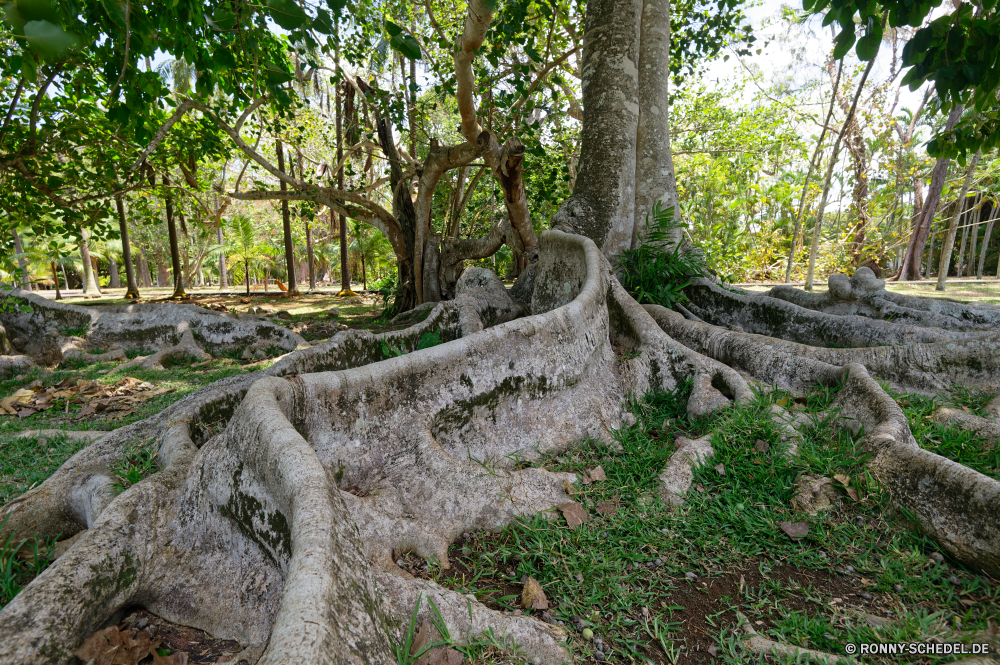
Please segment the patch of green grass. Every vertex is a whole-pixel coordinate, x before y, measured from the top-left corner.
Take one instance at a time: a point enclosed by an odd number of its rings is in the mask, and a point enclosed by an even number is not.
[[[89,329],[89,324],[85,325],[75,326],[65,326],[58,329],[63,335],[71,337],[75,336],[78,337],[85,337]]]
[[[958,385],[953,385],[950,390],[949,401],[950,405],[959,408],[966,408],[975,415],[983,416],[982,410],[995,395],[991,392],[987,392],[977,388]]]
[[[143,347],[137,347],[126,350],[126,356],[130,361],[141,356],[145,356],[152,355],[154,351],[147,349]]]
[[[156,461],[157,455],[157,444],[153,441],[144,446],[130,446],[125,449],[120,457],[110,466],[110,470],[118,477],[119,481],[114,486],[117,493],[122,492],[138,482],[160,470]]]
[[[34,538],[18,542],[13,541],[9,536],[6,541],[0,544],[0,610],[12,600],[27,584],[44,570],[50,562],[55,544],[55,538],[38,539]],[[25,556],[18,556],[19,551]]]
[[[694,644],[709,634],[723,662],[748,662],[736,636],[736,611],[760,622],[757,631],[780,641],[842,653],[847,641],[878,641],[897,634],[917,641],[952,633],[927,618],[959,615],[965,629],[983,629],[995,618],[1000,586],[959,566],[934,564],[927,556],[938,549],[932,541],[907,529],[880,486],[864,471],[865,456],[856,438],[833,427],[832,419],[817,420],[799,443],[800,457],[789,459],[767,412],[782,391],[759,395],[749,404],[696,421],[686,417],[687,385],[671,392],[653,394],[630,406],[638,423],[618,433],[615,447],[587,439],[568,450],[519,463],[578,473],[601,464],[608,481],[575,486],[573,498],[586,509],[591,521],[572,530],[558,514],[519,521],[499,533],[462,540],[451,549],[455,573],[446,574],[429,561],[430,575],[497,608],[516,609],[522,576],[538,579],[548,596],[552,616],[570,630],[570,642],[581,656],[593,655],[596,643],[583,640],[573,624],[589,626],[603,642],[605,657],[618,662],[670,662],[693,655]],[[696,471],[684,505],[674,510],[659,497],[659,474],[674,451],[676,435],[695,437],[711,432],[715,458]],[[839,483],[840,505],[814,516],[798,514],[790,506],[800,473],[843,476],[859,496],[856,502]],[[783,521],[807,522],[809,535],[795,543],[780,528]],[[807,409],[825,409],[835,396],[836,389],[819,391],[806,399]],[[893,629],[871,627],[863,616],[890,617]]]
[[[86,446],[86,442],[73,440],[63,435],[42,438],[32,437],[19,438],[14,435],[19,431],[12,427],[21,423],[8,418],[0,423],[0,505],[6,504],[17,496],[39,484],[49,476],[71,456]]]

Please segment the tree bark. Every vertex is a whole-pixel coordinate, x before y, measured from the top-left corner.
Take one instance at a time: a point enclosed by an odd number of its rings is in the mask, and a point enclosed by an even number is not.
[[[957,203],[942,250],[939,266],[939,272],[936,287],[937,291],[944,291],[957,232],[958,222],[965,207],[965,200],[971,184],[975,169],[982,153],[978,150],[971,160],[969,164],[961,192],[957,199]]]
[[[20,276],[23,290],[33,290],[27,267],[28,263],[23,255],[24,251],[18,234],[16,228],[11,228],[16,252],[18,255],[18,264],[21,271]]]
[[[832,116],[839,88],[843,65],[843,59],[838,64],[837,73],[834,82],[830,105],[815,149],[811,158],[803,186],[798,213],[796,217],[786,269],[784,283],[789,283],[799,236],[802,229],[803,216],[808,190],[809,181],[816,166],[821,163],[822,147]]]
[[[995,201],[991,205],[990,217],[987,224],[980,252],[977,269],[977,279],[982,279],[983,277],[986,256],[990,242],[995,221],[1000,210]]]
[[[221,252],[219,259],[219,270],[220,278],[219,283],[220,291],[224,291],[229,288],[225,254]],[[217,240],[219,245],[224,245],[224,235],[221,223],[217,229]]]
[[[936,214],[947,178],[947,173],[950,162],[950,158],[939,158],[933,168],[930,186],[919,216],[915,222],[903,261],[900,279],[905,280],[920,279],[919,269],[921,257]],[[944,132],[950,131],[960,118],[964,109],[964,105],[958,103],[952,110],[946,122]]]
[[[587,4],[582,63],[582,78],[584,117],[581,133],[582,144],[579,173],[573,194],[566,200],[552,218],[552,228],[583,235],[594,240],[611,261],[632,244],[635,203],[636,147],[639,113],[638,81],[639,33],[642,10],[642,0],[595,0]]]
[[[658,201],[664,211],[673,208],[673,219],[679,218],[679,208],[670,140],[669,113],[670,50],[671,36],[670,0],[645,0],[642,10],[639,46],[638,75],[638,96],[639,112],[637,121],[634,220],[629,246],[635,249],[645,235],[649,215]],[[671,245],[676,245],[682,240],[682,228],[672,229]]]
[[[86,229],[81,228],[81,240],[80,249],[83,265],[84,274],[83,285],[83,293],[86,294],[92,293],[100,295],[101,293],[95,277],[94,270],[90,253]]]
[[[119,269],[116,262],[113,257],[109,256],[108,258],[109,270],[109,287],[114,289],[121,288],[121,284],[119,272]]]
[[[56,267],[56,263],[51,260],[50,264],[54,282],[55,286],[56,293],[55,300],[63,300],[60,289],[58,273]]]
[[[139,260],[139,279],[142,287],[149,288],[153,286],[153,282],[145,254],[140,247]]]
[[[875,62],[875,57],[868,63],[860,80],[843,126],[838,134],[832,150],[830,161],[824,183],[823,193],[814,228],[805,285],[806,290],[812,290],[816,257],[822,227],[822,223],[833,173],[839,152],[839,148],[844,136],[847,126],[852,120],[865,83]]]
[[[338,295],[344,297],[356,295],[350,290],[351,282],[348,254],[347,229],[346,217],[343,213],[338,215],[340,243],[341,269],[341,289]],[[336,85],[335,103],[335,116],[337,157],[338,165],[343,162],[343,111],[340,84]],[[338,189],[343,190],[344,182],[344,168],[340,166],[337,172],[337,183]],[[335,54],[339,61],[339,48]]]
[[[281,207],[283,226],[284,254],[288,283],[286,296],[295,296],[299,295],[296,283],[294,260],[294,247],[291,228],[288,203],[287,199],[282,199]],[[285,172],[285,161],[283,145],[280,139],[275,139],[275,146],[279,171]],[[287,186],[284,180],[279,180],[279,185],[281,192],[287,192]]]
[[[182,269],[176,225],[174,219],[173,200],[168,190],[165,202],[172,270],[173,270],[174,289],[171,299],[184,299],[188,297],[186,293],[184,278]],[[169,185],[169,177],[164,174],[164,184]]]
[[[134,264],[132,258],[131,247],[123,201],[121,195],[116,198],[116,206],[118,214],[123,251],[123,261],[126,273],[126,299],[138,299],[140,295],[136,281]],[[117,272],[113,270],[113,274]]]

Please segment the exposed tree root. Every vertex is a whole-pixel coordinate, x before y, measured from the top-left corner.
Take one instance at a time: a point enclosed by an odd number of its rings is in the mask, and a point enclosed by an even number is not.
[[[984,330],[996,330],[1000,325],[1000,308],[986,304],[965,304],[938,298],[925,298],[894,293],[885,289],[885,281],[877,278],[869,268],[861,267],[850,278],[840,273],[829,276],[828,292],[821,294],[811,293],[787,286],[776,286],[766,292],[767,296],[788,301],[808,309],[835,315],[854,315],[915,325],[961,331]]]
[[[898,505],[905,506],[918,521],[918,526],[958,560],[993,574],[1000,572],[1000,527],[994,517],[1000,510],[1000,482],[919,447],[913,437],[901,408],[882,389],[861,364],[849,362],[840,367],[795,353],[802,345],[791,346],[763,336],[728,331],[706,324],[690,321],[659,306],[645,306],[667,332],[709,356],[717,359],[764,383],[802,392],[818,385],[839,385],[839,393],[829,409],[838,413],[838,422],[856,431],[864,430],[863,447],[873,454],[867,465],[889,491]]]
[[[221,352],[246,349],[265,350],[273,347],[285,351],[308,347],[303,338],[287,329],[260,318],[244,314],[222,313],[187,304],[140,304],[100,307],[84,307],[51,301],[33,293],[15,289],[8,296],[13,302],[29,306],[31,311],[25,312],[17,308],[0,313],[0,319],[12,339],[39,340],[49,337],[58,340],[58,346],[67,350],[86,351],[93,349],[109,349],[120,352],[132,349],[158,350],[162,347],[184,344],[186,335],[197,341],[200,353],[216,354]],[[55,364],[46,359],[42,364]]]
[[[711,434],[697,439],[692,440],[684,437],[678,437],[676,441],[676,449],[669,460],[665,469],[659,476],[660,481],[659,494],[664,501],[676,506],[683,504],[685,495],[690,488],[693,478],[693,472],[695,468],[704,465],[714,454],[711,443]]]
[[[697,416],[752,398],[751,381],[804,390],[818,383],[841,386],[834,406],[845,426],[864,426],[870,469],[956,559],[990,571],[1000,570],[1000,534],[993,518],[1000,507],[1000,483],[916,447],[900,409],[858,363],[841,366],[793,353],[800,346],[724,330],[654,307],[642,308],[623,291],[594,242],[554,230],[542,235],[529,315],[520,316],[527,303],[509,298],[497,279],[485,271],[467,271],[456,285],[457,299],[430,307],[424,320],[403,331],[385,333],[342,332],[328,342],[289,354],[265,371],[224,379],[177,402],[161,414],[110,433],[76,455],[46,481],[0,510],[0,539],[87,532],[0,613],[0,640],[10,652],[0,662],[60,662],[96,629],[126,606],[141,605],[170,621],[198,627],[217,637],[236,640],[262,662],[372,663],[393,661],[392,647],[414,607],[429,621],[432,600],[454,641],[468,641],[490,628],[513,637],[538,664],[570,660],[561,630],[530,617],[502,614],[430,582],[412,579],[394,563],[408,551],[448,564],[447,547],[461,532],[501,528],[516,518],[549,510],[566,500],[563,485],[573,477],[536,468],[516,470],[513,461],[563,449],[582,437],[608,438],[628,417],[622,405],[627,396],[692,382],[688,411]],[[162,470],[118,495],[108,468],[126,446],[156,441]],[[704,460],[711,447],[707,439],[680,445],[669,490],[683,493],[694,459]],[[416,350],[428,332],[447,344]],[[793,433],[799,422],[779,413]]]
[[[177,343],[161,349],[150,355],[139,357],[122,365],[117,369],[122,370],[137,366],[152,369],[164,369],[166,363],[179,358],[192,357],[199,361],[212,361],[212,356],[200,348],[190,330],[185,330]]]
[[[555,232],[547,234],[530,316],[511,320],[521,307],[497,291],[498,281],[472,270],[458,285],[459,299],[435,306],[426,320],[405,331],[380,335],[341,333],[327,343],[286,356],[266,372],[227,379],[182,400],[158,417],[120,429],[76,455],[47,481],[2,510],[9,518],[2,534],[67,534],[89,526],[86,534],[0,614],[0,639],[9,640],[19,657],[60,659],[124,604],[141,604],[171,621],[193,625],[245,645],[267,644],[261,662],[388,661],[388,645],[421,592],[434,597],[454,637],[472,638],[488,626],[509,630],[539,663],[567,660],[561,630],[527,617],[505,616],[423,582],[405,581],[393,557],[409,550],[447,563],[446,546],[462,532],[496,528],[567,500],[562,487],[568,476],[538,469],[512,470],[511,459],[563,448],[583,436],[605,437],[622,422],[624,396],[701,377],[714,392],[746,400],[752,393],[738,372],[674,343],[616,283],[605,260],[592,242]],[[164,470],[116,497],[106,468],[125,445],[156,436]],[[50,606],[71,587],[80,599],[66,607],[34,612],[37,602]],[[449,343],[412,353],[424,333],[433,331]],[[211,435],[217,424],[229,422],[222,434]]]
[[[773,641],[758,634],[751,624],[742,613],[737,613],[739,623],[742,630],[746,633],[746,637],[742,640],[743,647],[750,652],[762,655],[772,655],[782,658],[794,658],[796,663],[804,660],[835,665],[839,663],[852,663],[856,662],[851,658]]]
[[[943,407],[936,410],[932,415],[935,422],[950,424],[964,430],[973,432],[978,436],[996,445],[1000,445],[1000,423],[956,409]]]

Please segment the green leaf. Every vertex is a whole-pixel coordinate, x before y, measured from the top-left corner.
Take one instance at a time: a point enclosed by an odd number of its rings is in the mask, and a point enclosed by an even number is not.
[[[268,6],[269,12],[274,21],[281,27],[287,30],[294,30],[300,28],[308,21],[308,17],[298,4],[292,0],[268,0]]]
[[[405,57],[412,60],[419,60],[421,56],[421,51],[418,42],[410,35],[405,35],[401,34],[392,37],[390,41],[390,46]]]
[[[392,22],[393,21],[385,20],[385,28],[391,37],[395,37],[399,35],[403,32],[403,28]]]
[[[326,10],[320,9],[317,11],[317,15],[313,20],[313,27],[320,32],[328,35],[332,35],[336,32],[331,18],[329,14]]]
[[[833,52],[833,58],[838,60],[844,57],[849,51],[856,41],[856,37],[854,33],[853,24],[850,30],[845,29],[836,37],[835,42],[836,46]]]
[[[24,26],[24,33],[31,48],[41,59],[51,61],[61,59],[72,49],[80,45],[80,40],[75,34],[67,32],[60,27],[48,21],[29,21]]]
[[[212,14],[212,22],[217,29],[221,31],[228,31],[233,29],[236,24],[236,17],[234,13],[222,7],[218,7]]]
[[[871,60],[877,56],[882,41],[883,33],[881,23],[873,22],[872,26],[867,30],[865,35],[857,42],[856,52],[859,59],[866,62]]]
[[[28,21],[42,21],[50,19],[57,16],[57,12],[52,3],[47,0],[17,0],[16,5],[17,11]]]

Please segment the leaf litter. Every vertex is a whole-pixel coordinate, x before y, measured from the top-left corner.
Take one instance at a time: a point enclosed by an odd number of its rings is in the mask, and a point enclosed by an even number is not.
[[[55,385],[46,388],[37,380],[0,401],[0,415],[15,416],[22,418],[58,407],[68,410],[70,405],[83,405],[82,409],[74,415],[81,417],[97,414],[117,413],[116,417],[121,417],[135,410],[141,402],[173,390],[165,387],[158,388],[148,382],[132,377],[125,377],[110,386],[94,380],[67,378]]]

